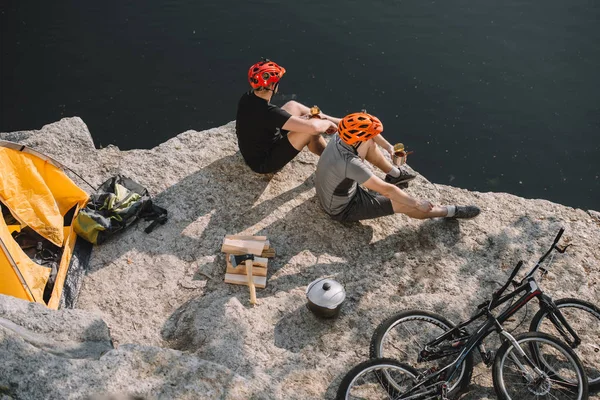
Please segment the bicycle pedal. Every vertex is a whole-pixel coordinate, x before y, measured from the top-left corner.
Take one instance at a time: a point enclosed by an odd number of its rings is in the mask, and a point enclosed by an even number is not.
[[[489,350],[484,354],[482,358],[484,363],[487,366],[485,367],[489,367],[492,365],[495,358],[495,351],[491,350]]]
[[[447,398],[448,393],[448,388],[447,384],[443,384],[441,387],[441,394],[440,396],[441,400],[451,400]]]

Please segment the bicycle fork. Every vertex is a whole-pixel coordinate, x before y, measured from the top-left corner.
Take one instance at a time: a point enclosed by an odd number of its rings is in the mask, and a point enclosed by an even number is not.
[[[524,359],[538,376],[542,377],[546,376],[544,372],[536,365],[522,349],[519,344],[516,340],[511,334],[507,332],[499,325],[500,330],[499,334],[509,340],[513,347],[520,357],[524,358]],[[517,356],[514,352],[510,354],[511,358],[519,368],[524,378],[530,383],[535,381],[535,377],[528,371],[526,367]]]
[[[575,350],[581,343],[581,339],[568,322],[560,310],[556,305],[551,298],[543,294],[540,299],[540,305],[548,314],[550,320],[568,345]]]

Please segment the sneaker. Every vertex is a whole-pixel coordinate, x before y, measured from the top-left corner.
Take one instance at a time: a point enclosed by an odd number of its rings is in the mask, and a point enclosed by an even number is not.
[[[454,206],[456,207],[456,211],[454,216],[448,218],[458,219],[456,218],[465,219],[469,219],[474,218],[480,214],[481,210],[476,206],[471,205],[469,206]]]
[[[400,176],[398,177],[394,177],[388,174],[386,174],[384,181],[387,183],[398,186],[399,187],[408,187],[408,182],[416,178],[416,175],[411,173],[406,170],[402,168],[400,168]],[[403,185],[406,184],[406,186]]]

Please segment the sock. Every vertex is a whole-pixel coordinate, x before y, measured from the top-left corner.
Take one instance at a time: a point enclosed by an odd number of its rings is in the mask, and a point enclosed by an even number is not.
[[[452,205],[448,205],[447,207],[446,205],[447,210],[447,214],[446,217],[453,217],[455,215],[456,211],[456,206]]]
[[[386,173],[389,175],[396,178],[400,176],[400,170],[396,167],[392,167],[392,169],[388,172]]]

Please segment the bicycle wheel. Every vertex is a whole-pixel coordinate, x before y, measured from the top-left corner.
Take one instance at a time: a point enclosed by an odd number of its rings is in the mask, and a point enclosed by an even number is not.
[[[336,400],[365,399],[373,400],[386,399],[392,399],[411,388],[418,373],[411,367],[392,359],[370,359],[357,365],[348,372],[343,378],[337,391]]]
[[[555,303],[569,324],[575,331],[581,340],[581,344],[573,349],[583,364],[587,376],[590,391],[596,391],[600,390],[600,309],[592,304],[581,300],[569,298],[556,300]],[[552,322],[549,317],[549,313],[545,310],[539,310],[534,316],[530,325],[530,331],[545,332],[561,339],[561,335]]]
[[[418,362],[418,357],[425,344],[431,341],[455,326],[454,324],[438,314],[425,311],[410,310],[401,312],[383,321],[376,329],[372,337],[370,345],[370,357],[375,358],[392,358],[412,366],[420,373],[434,368],[439,369],[449,364],[455,360],[455,356],[449,356],[435,360]],[[469,354],[461,366],[459,374],[448,382],[449,397],[454,397],[467,388],[471,378],[473,367],[473,355]]]
[[[587,380],[581,363],[574,352],[565,344],[556,338],[546,334],[537,332],[529,332],[515,336],[520,348],[542,373],[538,374],[514,346],[511,341],[505,341],[498,351],[494,361],[492,374],[495,392],[500,400],[554,399],[561,400],[583,400],[588,399],[588,389]],[[533,348],[539,349],[539,353],[533,352]]]

